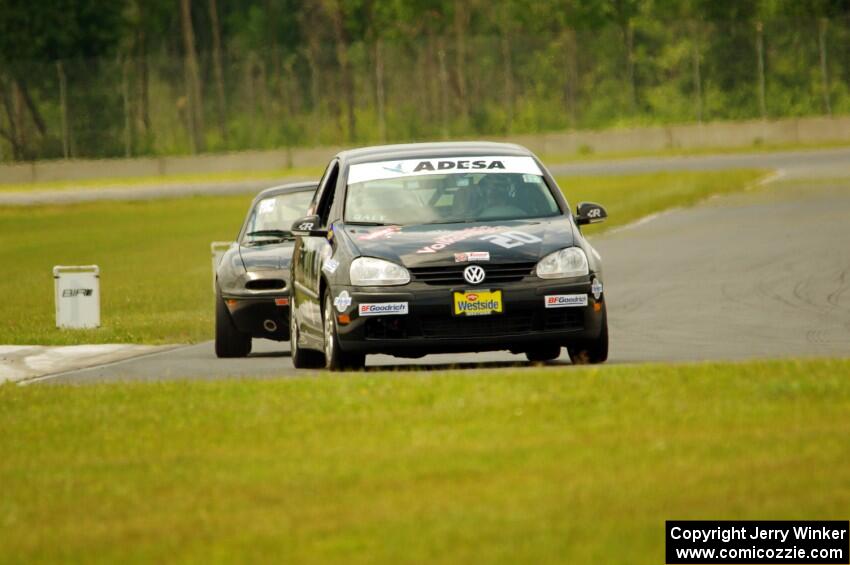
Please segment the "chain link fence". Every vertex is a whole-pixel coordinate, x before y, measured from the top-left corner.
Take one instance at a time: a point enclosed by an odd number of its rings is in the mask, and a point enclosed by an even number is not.
[[[0,69],[0,161],[58,158],[171,155],[249,149],[370,143],[530,133],[566,129],[850,113],[850,22],[845,20],[771,21],[755,24],[650,21],[634,28],[570,29],[548,36],[503,35],[463,37],[437,35],[403,41],[378,41],[345,45],[315,42],[290,52],[277,49],[198,54],[195,63],[181,55],[157,55],[35,64],[20,62]]]

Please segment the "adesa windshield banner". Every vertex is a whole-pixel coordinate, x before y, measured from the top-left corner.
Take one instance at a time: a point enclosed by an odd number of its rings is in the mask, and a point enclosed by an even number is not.
[[[460,173],[515,173],[537,175],[542,175],[540,168],[533,158],[524,156],[467,156],[463,157],[445,157],[430,159],[414,159],[356,164],[349,167],[348,184],[412,176]]]

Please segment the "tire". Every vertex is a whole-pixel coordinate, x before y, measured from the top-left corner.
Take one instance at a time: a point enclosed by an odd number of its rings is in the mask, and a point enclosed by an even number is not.
[[[250,335],[241,332],[237,329],[222,297],[219,294],[216,301],[215,330],[215,353],[218,358],[234,358],[245,357],[251,352],[252,344],[252,339]]]
[[[529,362],[542,362],[551,361],[558,358],[561,353],[561,346],[557,345],[549,345],[545,346],[542,346],[526,351],[525,354]]]
[[[608,358],[609,344],[607,317],[607,311],[604,311],[600,335],[595,339],[582,341],[577,343],[568,345],[567,348],[572,363],[576,365],[589,364],[597,364],[605,362]]]
[[[291,359],[293,366],[297,369],[310,369],[321,368],[324,364],[324,359],[321,353],[313,350],[304,349],[299,346],[299,334],[296,320],[294,299],[290,298],[290,337]]]
[[[362,370],[365,366],[365,354],[350,353],[342,350],[339,344],[333,306],[331,298],[331,293],[327,292],[325,296],[323,312],[323,324],[325,340],[325,349],[324,353],[325,361],[325,368],[332,371],[345,370]]]

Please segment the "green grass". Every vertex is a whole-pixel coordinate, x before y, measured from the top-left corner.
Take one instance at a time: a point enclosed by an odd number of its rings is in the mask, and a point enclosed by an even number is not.
[[[846,519],[850,496],[850,360],[576,368],[326,376],[269,381],[242,380],[67,386],[0,386],[0,562],[343,562],[662,563],[665,519]]]
[[[0,208],[0,263],[10,266],[6,277],[0,278],[0,293],[7,298],[0,305],[0,344],[63,344],[125,342],[146,343],[184,343],[208,339],[212,337],[213,313],[209,243],[214,240],[228,240],[235,237],[251,197],[247,196],[229,197],[204,197],[136,202],[99,202],[61,206],[14,208]],[[609,221],[588,231],[621,225],[645,215],[674,206],[689,205],[710,195],[742,190],[762,174],[757,171],[732,171],[724,172],[692,172],[586,178],[564,178],[559,181],[573,206],[580,200],[594,200],[606,206],[610,215]],[[97,264],[101,267],[102,327],[96,330],[77,331],[57,330],[54,326],[52,266],[57,265]]]
[[[610,216],[605,223],[590,226],[583,231],[588,235],[633,222],[650,214],[676,207],[690,206],[710,196],[730,193],[753,187],[757,180],[766,176],[767,172],[754,170],[731,170],[716,172],[667,172],[620,176],[574,177],[559,178],[558,182],[573,208],[581,201],[592,201],[602,204]]]
[[[300,167],[292,168],[253,171],[237,171],[210,173],[177,174],[154,176],[93,178],[89,179],[50,181],[41,181],[25,183],[0,183],[0,192],[20,192],[24,191],[80,189],[95,190],[105,188],[130,188],[143,185],[191,184],[247,181],[252,180],[268,180],[272,182],[285,182],[289,179],[319,178],[324,170],[319,167]]]
[[[546,163],[560,163],[601,161],[637,158],[670,157],[683,157],[720,155],[771,153],[789,151],[813,151],[829,149],[841,149],[850,147],[850,142],[843,141],[815,143],[755,144],[747,146],[712,146],[688,148],[670,148],[662,150],[644,151],[602,151],[596,152],[589,149],[584,151],[572,153],[562,153],[540,154],[541,159]]]
[[[100,202],[76,205],[22,208],[0,208],[0,261],[9,268],[0,281],[0,288],[7,298],[0,305],[0,344],[63,344],[120,342],[141,343],[179,343],[203,340],[212,336],[213,312],[210,243],[215,240],[232,240],[237,234],[252,196],[245,195],[128,202]],[[59,330],[55,328],[52,267],[58,265],[99,264],[101,271],[102,327],[95,330]]]

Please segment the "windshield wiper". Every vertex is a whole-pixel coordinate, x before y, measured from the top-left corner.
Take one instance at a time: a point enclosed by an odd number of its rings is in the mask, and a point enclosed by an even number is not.
[[[287,230],[259,230],[246,233],[245,236],[258,237],[269,237],[284,238],[291,237],[292,233]]]
[[[346,225],[365,226],[386,226],[390,224],[388,224],[381,222],[359,221],[345,221]]]

